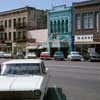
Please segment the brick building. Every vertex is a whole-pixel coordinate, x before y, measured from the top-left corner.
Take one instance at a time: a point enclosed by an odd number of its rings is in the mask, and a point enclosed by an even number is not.
[[[73,3],[72,8],[73,6],[73,34],[75,38],[74,39],[75,46],[74,50],[75,49],[81,52],[81,53],[85,53],[90,52],[89,49],[90,48],[94,48],[93,50],[100,52],[100,0],[90,0],[92,1],[88,1]]]
[[[0,12],[0,51],[3,51],[15,53],[20,50],[24,49],[25,46],[27,41],[27,31],[32,30],[39,29],[43,29],[47,28],[47,12],[42,10],[41,10],[31,7],[26,6],[26,7],[21,8],[8,11],[2,12]]]

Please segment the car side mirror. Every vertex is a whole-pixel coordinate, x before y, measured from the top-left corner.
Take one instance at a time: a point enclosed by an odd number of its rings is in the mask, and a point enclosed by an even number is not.
[[[48,68],[46,68],[46,72],[48,72]]]
[[[48,71],[48,68],[46,68],[44,72],[45,75]]]

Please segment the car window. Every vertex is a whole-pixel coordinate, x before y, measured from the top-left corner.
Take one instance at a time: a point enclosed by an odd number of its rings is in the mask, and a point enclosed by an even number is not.
[[[6,68],[4,74],[8,75],[6,74],[19,75],[28,75],[26,74],[32,75],[36,75],[40,74],[40,64],[34,63],[24,63],[22,64],[6,64]]]

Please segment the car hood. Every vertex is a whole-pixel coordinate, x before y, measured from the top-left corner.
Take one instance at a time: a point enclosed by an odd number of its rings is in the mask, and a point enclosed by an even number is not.
[[[32,91],[36,89],[40,89],[42,83],[44,78],[42,76],[38,76],[37,75],[33,76],[22,76],[24,77],[20,76],[15,77],[17,76],[1,76],[0,79],[0,91],[26,91],[24,90],[28,91]]]

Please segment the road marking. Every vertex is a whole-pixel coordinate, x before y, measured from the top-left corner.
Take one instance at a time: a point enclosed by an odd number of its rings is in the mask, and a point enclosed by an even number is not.
[[[57,86],[55,84],[54,89],[57,96],[58,100],[62,100],[62,99],[57,89]]]

